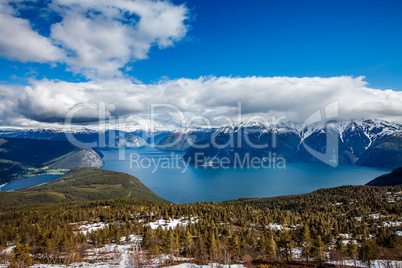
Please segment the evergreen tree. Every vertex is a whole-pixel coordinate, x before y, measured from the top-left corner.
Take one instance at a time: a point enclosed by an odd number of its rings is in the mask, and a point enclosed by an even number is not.
[[[312,245],[312,240],[310,236],[310,232],[308,226],[305,224],[302,229],[301,241],[302,247],[302,256],[306,258],[307,261],[309,261],[310,255],[311,257]]]
[[[32,248],[27,244],[23,244],[17,243],[13,253],[13,257],[10,261],[10,267],[16,267],[21,268],[30,266],[32,261],[31,260],[31,255],[30,255]]]
[[[317,236],[317,237],[314,241],[313,245],[313,249],[314,257],[315,257],[317,261],[319,261],[321,265],[326,260],[325,251],[325,246],[321,238],[321,236]]]
[[[349,241],[347,245],[347,252],[349,257],[354,260],[355,265],[356,267],[356,261],[358,253],[358,248],[357,244],[352,241]]]

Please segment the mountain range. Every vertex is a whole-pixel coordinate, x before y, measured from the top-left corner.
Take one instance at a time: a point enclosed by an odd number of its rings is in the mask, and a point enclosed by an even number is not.
[[[312,150],[320,154],[328,153],[327,159],[334,159],[340,164],[354,164],[364,166],[387,168],[396,168],[402,166],[402,125],[381,120],[366,119],[364,120],[351,120],[336,122],[321,123],[321,122],[306,126],[292,123],[280,123],[274,126],[269,126],[256,122],[223,127],[218,129],[212,134],[201,139],[188,149],[183,159],[193,165],[212,165],[224,159],[227,165],[236,165],[236,157],[243,161],[247,157],[274,161],[273,156],[277,159],[282,158],[289,162],[303,162],[318,161],[317,157],[308,152]],[[332,137],[332,143],[327,142],[328,137]]]
[[[123,131],[106,130],[100,132],[88,129],[73,130],[53,129],[44,129],[0,130],[0,137],[45,140],[68,141],[66,133],[89,148],[109,149],[124,146],[130,148],[149,146],[162,150],[186,151],[183,160],[193,165],[213,165],[212,163],[224,159],[228,161],[227,165],[233,165],[236,157],[242,158],[246,156],[271,161],[281,157],[290,162],[305,162],[318,161],[317,156],[325,154],[328,159],[333,160],[340,164],[350,164],[394,169],[402,166],[402,125],[376,119],[364,119],[360,120],[348,120],[328,122],[320,122],[306,126],[300,123],[282,122],[275,125],[268,125],[257,122],[251,122],[217,128],[192,128],[172,130],[161,130],[151,131],[147,130]],[[335,144],[328,144],[327,139],[328,133],[334,138]],[[311,151],[317,152],[313,157]],[[330,122],[331,128],[326,128]]]
[[[134,148],[156,144],[167,135],[171,132],[164,130],[158,131],[138,130],[130,132],[126,131],[106,130],[100,131],[84,128],[76,130],[72,130],[52,128],[40,128],[38,129],[6,129],[0,130],[0,137],[42,140],[61,141],[69,141],[69,139],[73,138],[73,140],[81,143],[82,147],[108,149],[118,148],[124,145],[129,148]]]

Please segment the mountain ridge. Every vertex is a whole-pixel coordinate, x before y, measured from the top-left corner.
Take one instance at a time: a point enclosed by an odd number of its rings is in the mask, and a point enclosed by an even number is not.
[[[63,141],[54,141],[27,139],[8,138],[0,138],[0,183],[4,183],[19,177],[31,169],[35,170],[48,169],[71,169],[78,166],[95,167],[101,167],[104,163],[100,155],[91,148],[78,148],[67,142]]]
[[[351,120],[338,122],[334,121],[320,122],[306,126],[281,122],[275,126],[252,123],[253,124],[241,124],[223,127],[217,130],[210,136],[198,141],[188,150],[183,159],[193,165],[208,165],[212,162],[218,162],[225,157],[229,160],[229,165],[233,165],[236,156],[245,157],[246,152],[250,157],[267,158],[268,154],[274,153],[290,162],[309,162],[318,160],[309,153],[306,147],[324,155],[327,150],[334,155],[328,155],[337,160],[339,164],[355,164],[363,166],[369,166],[387,168],[395,168],[402,165],[402,124],[392,123],[382,120],[365,119],[363,120]],[[328,131],[332,131],[337,136],[332,148],[326,141]],[[203,158],[196,164],[196,156]],[[328,124],[332,127],[327,129]]]
[[[61,129],[15,130],[0,130],[0,137],[32,138],[50,140],[67,140],[66,133],[72,134],[77,140],[101,149],[110,149],[122,147],[133,148],[145,146],[152,146],[161,150],[187,151],[183,159],[194,165],[194,153],[206,154],[207,160],[200,165],[208,165],[208,161],[228,157],[233,159],[233,152],[243,155],[247,152],[252,157],[258,157],[262,158],[266,156],[268,150],[256,150],[252,148],[238,145],[216,148],[200,150],[194,149],[195,145],[210,145],[211,138],[217,137],[223,145],[228,138],[224,135],[238,135],[239,130],[252,136],[253,143],[259,145],[269,142],[278,142],[271,151],[291,162],[302,162],[319,161],[306,151],[306,145],[319,153],[324,154],[327,148],[326,142],[327,126],[329,122],[338,135],[339,155],[333,157],[341,164],[350,164],[386,168],[395,168],[402,165],[402,125],[378,119],[350,119],[337,121],[319,122],[306,126],[301,123],[289,122],[279,122],[275,124],[264,124],[257,121],[253,121],[215,128],[194,128],[178,129],[173,131],[163,130],[152,131],[139,129],[131,132],[103,130],[99,132],[88,129],[75,130],[70,132]],[[335,151],[335,148],[328,148]],[[104,135],[101,140],[100,135]]]
[[[402,167],[401,167],[399,168],[398,168],[389,173],[384,174],[379,176],[366,184],[366,185],[371,186],[391,186],[402,185]]]

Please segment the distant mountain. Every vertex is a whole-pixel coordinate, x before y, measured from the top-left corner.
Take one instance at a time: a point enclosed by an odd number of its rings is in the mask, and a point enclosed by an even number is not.
[[[122,146],[129,148],[136,148],[146,146],[154,146],[161,150],[170,150],[185,151],[191,145],[205,136],[211,134],[215,129],[192,128],[188,129],[171,131],[167,130],[158,130],[152,131],[139,129],[131,132],[123,131],[108,130],[99,132],[94,130],[84,128],[79,130],[49,129],[16,129],[0,130],[0,137],[9,138],[34,139],[39,140],[45,140],[68,141],[67,135],[82,143],[88,147],[94,147],[102,149],[109,149],[118,148]]]
[[[194,165],[214,165],[224,159],[227,165],[233,165],[238,161],[244,161],[248,159],[262,159],[262,161],[274,161],[282,157],[288,162],[306,162],[318,160],[307,151],[306,147],[323,154],[329,151],[328,159],[337,159],[340,164],[355,164],[365,166],[392,168],[402,166],[402,125],[381,120],[365,119],[367,120],[351,120],[335,122],[329,130],[335,138],[336,143],[333,148],[328,147],[327,140],[328,129],[326,123],[318,123],[306,126],[292,123],[282,123],[266,126],[257,122],[224,127],[218,129],[210,135],[203,138],[189,148],[183,159]]]
[[[99,154],[92,149],[88,148],[84,149],[78,148],[68,142],[62,141],[50,141],[27,139],[5,138],[0,138],[0,184],[9,181],[14,178],[23,173],[29,168],[42,168],[47,167],[53,169],[61,168],[70,169],[78,166],[89,167],[99,167],[103,165],[103,161]]]
[[[390,173],[385,174],[378,177],[366,184],[366,185],[373,186],[391,186],[402,185],[402,167],[401,167],[394,170]]]
[[[261,162],[273,162],[283,157],[287,162],[306,162],[317,161],[317,155],[324,154],[328,162],[387,168],[396,168],[402,166],[402,125],[381,120],[369,119],[362,120],[349,120],[334,122],[331,136],[335,137],[336,145],[327,144],[327,124],[321,122],[305,126],[301,124],[280,122],[279,124],[266,126],[257,122],[227,126],[216,129],[194,128],[171,131],[165,130],[151,131],[146,129],[129,132],[112,130],[99,132],[88,129],[83,129],[74,131],[58,129],[10,130],[0,130],[0,137],[46,140],[68,141],[67,136],[71,136],[75,139],[85,144],[89,149],[94,147],[102,149],[117,148],[124,146],[131,148],[146,146],[153,146],[161,150],[171,150],[188,151],[182,159],[194,165],[211,165],[225,158],[225,165],[233,165],[237,160],[244,164],[247,159],[261,159]],[[316,151],[315,157],[310,153]],[[18,169],[18,165],[11,168]]]
[[[53,129],[14,129],[0,130],[0,137],[9,138],[34,139],[39,140],[68,141],[70,137],[89,148],[94,148],[94,147],[103,149],[114,148],[118,148],[124,145],[129,148],[134,148],[156,144],[167,135],[171,132],[169,131],[159,131],[137,130],[132,132],[111,130],[97,131],[84,128],[77,130]]]
[[[107,200],[118,198],[125,198],[138,199],[152,202],[163,203],[170,203],[160,197],[143,184],[140,180],[128,174],[94,168],[81,168],[71,171],[57,180],[43,184],[19,190],[7,192],[0,192],[0,201],[1,207],[5,207],[25,205],[31,205],[49,203],[58,203],[82,201]]]
[[[200,128],[190,128],[188,129],[182,129],[173,131],[166,135],[160,140],[155,144],[155,148],[162,150],[185,151],[195,143],[207,136],[211,135],[216,129]]]

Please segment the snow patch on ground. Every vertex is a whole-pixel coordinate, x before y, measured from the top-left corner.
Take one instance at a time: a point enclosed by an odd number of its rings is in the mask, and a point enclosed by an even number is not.
[[[397,268],[402,268],[402,261],[384,260],[373,260],[371,263],[371,268],[390,268],[388,267]],[[339,265],[354,266],[359,267],[368,268],[368,265],[360,261],[348,260],[346,260],[342,262],[338,261],[332,261],[327,263],[329,263]]]
[[[174,229],[179,225],[184,227],[188,225],[189,224],[194,224],[198,222],[198,218],[196,217],[191,217],[190,219],[182,217],[179,219],[172,219],[166,220],[162,218],[154,222],[152,222],[148,224],[152,229],[156,229],[160,226],[163,230]]]
[[[142,241],[142,237],[134,234],[130,234],[132,235],[129,235],[129,242],[140,242]],[[125,237],[121,237],[120,241],[124,242],[126,241],[126,237],[124,236]]]
[[[271,224],[267,225],[267,228],[269,228],[275,231],[282,230],[284,229],[283,225],[282,225],[275,223],[269,223]]]
[[[2,254],[12,254],[14,249],[16,246],[14,245],[15,246],[11,246],[7,248],[2,251]]]
[[[86,235],[91,232],[106,228],[107,226],[108,228],[109,224],[105,224],[104,222],[101,222],[97,223],[82,224],[82,222],[80,226],[79,224],[81,223],[72,223],[69,225],[77,225],[79,226],[74,227],[75,231],[80,232],[85,235]],[[84,223],[86,223],[85,221]]]
[[[402,225],[402,222],[400,221],[392,222],[394,221],[390,221],[388,222],[383,222],[384,227],[396,227]]]
[[[199,265],[191,263],[184,263],[178,265],[170,266],[168,267],[177,268],[214,268],[212,267],[221,268],[243,268],[246,267],[241,264],[224,265],[222,264],[213,263],[206,265]]]

